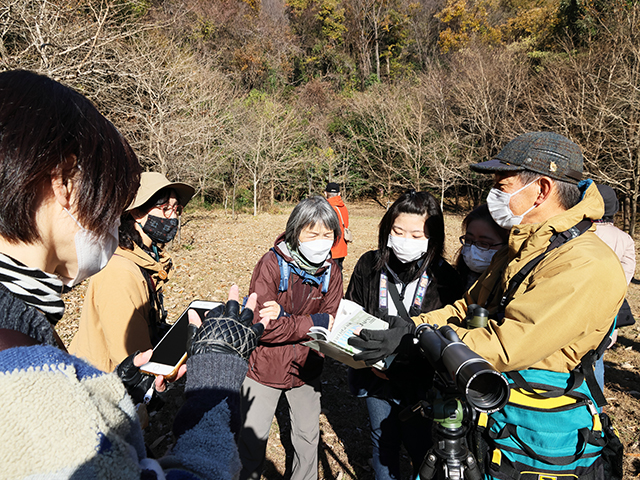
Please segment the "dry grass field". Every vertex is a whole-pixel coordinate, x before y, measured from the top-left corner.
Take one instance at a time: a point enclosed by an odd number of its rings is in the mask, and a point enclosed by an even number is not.
[[[259,258],[271,247],[276,236],[283,231],[291,207],[282,207],[280,211],[253,216],[242,214],[235,221],[223,211],[192,210],[185,213],[181,237],[172,250],[176,267],[174,277],[165,292],[165,302],[171,319],[175,319],[193,299],[224,300],[228,287],[237,282],[242,296],[247,294],[252,270]],[[346,382],[346,367],[328,358],[323,376],[320,455],[320,479],[373,479],[373,473],[367,462],[370,456],[368,420],[364,403],[350,395]],[[618,342],[605,356],[607,389],[605,393],[609,403],[606,408],[618,429],[625,447],[625,478],[635,478],[640,472],[640,424],[639,420],[640,376],[640,325],[623,328]],[[354,242],[345,261],[344,283],[346,288],[353,268],[360,255],[376,246],[378,222],[385,211],[376,203],[349,205]],[[166,405],[151,417],[151,424],[146,431],[147,441],[155,455],[161,456],[173,443],[170,428],[173,413],[181,401],[181,386],[179,381],[166,396]],[[286,478],[290,448],[287,439],[288,424],[283,404],[272,427],[267,456],[268,465],[264,477],[271,480]],[[76,330],[86,283],[67,295],[67,313],[57,329],[67,344]],[[446,256],[450,259],[457,251],[462,215],[446,214],[447,243]],[[633,282],[629,289],[628,296],[633,312],[640,313],[640,286]],[[602,285],[603,293],[608,286]]]

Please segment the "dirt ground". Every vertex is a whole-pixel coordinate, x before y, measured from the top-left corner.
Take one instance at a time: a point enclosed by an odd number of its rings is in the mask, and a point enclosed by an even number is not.
[[[246,295],[254,265],[272,245],[275,237],[284,230],[291,207],[282,207],[256,217],[242,213],[236,220],[222,210],[188,210],[183,217],[182,237],[174,243],[172,254],[176,268],[174,276],[165,293],[165,304],[169,312],[169,319],[176,319],[192,300],[201,299],[223,301],[231,284],[238,283],[242,295]],[[320,455],[320,478],[340,480],[347,478],[367,480],[374,477],[369,465],[370,451],[368,419],[364,402],[350,395],[346,381],[346,366],[327,358],[323,378]],[[640,392],[640,325],[623,328],[617,344],[605,354],[607,411],[612,418],[625,446],[625,478],[636,478],[640,473],[640,424],[638,416]],[[344,263],[344,286],[348,284],[351,272],[360,255],[376,246],[378,222],[385,211],[377,203],[349,205],[354,240]],[[174,412],[181,404],[182,382],[178,382],[165,396],[165,406],[152,414],[150,425],[145,432],[150,451],[157,456],[162,456],[173,443],[170,427]],[[282,404],[273,423],[267,453],[267,467],[263,478],[271,480],[286,478],[291,459],[291,447],[287,440],[288,422],[286,416],[286,405]],[[56,329],[68,344],[76,330],[86,283],[66,295],[67,311]],[[447,246],[445,254],[450,259],[457,251],[462,215],[446,213]],[[629,286],[628,299],[634,313],[640,313],[640,276]],[[402,466],[408,477],[410,472],[406,456]]]

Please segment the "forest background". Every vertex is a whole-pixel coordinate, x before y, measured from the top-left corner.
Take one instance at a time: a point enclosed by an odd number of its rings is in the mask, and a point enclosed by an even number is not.
[[[565,135],[583,147],[589,177],[614,187],[622,200],[624,228],[633,235],[640,185],[640,4],[631,0],[0,0],[0,70],[21,68],[38,71],[75,88],[91,99],[131,142],[145,167],[197,186],[199,201],[220,204],[229,210],[269,211],[278,202],[290,202],[320,191],[329,180],[342,184],[345,199],[373,199],[385,206],[401,189],[427,189],[450,206],[476,206],[484,197],[487,181],[471,172],[467,164],[488,159],[517,134],[531,130],[551,130]]]

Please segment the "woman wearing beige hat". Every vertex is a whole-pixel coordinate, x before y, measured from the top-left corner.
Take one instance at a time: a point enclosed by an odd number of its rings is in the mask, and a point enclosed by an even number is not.
[[[85,298],[78,331],[69,348],[70,352],[85,359],[102,370],[110,372],[131,353],[152,348],[165,331],[165,314],[162,290],[171,275],[172,260],[163,246],[173,239],[177,231],[181,211],[194,194],[194,188],[187,184],[170,182],[164,175],[154,172],[146,172],[141,175],[140,187],[135,199],[122,216],[119,231],[119,246],[106,267],[91,279]]]

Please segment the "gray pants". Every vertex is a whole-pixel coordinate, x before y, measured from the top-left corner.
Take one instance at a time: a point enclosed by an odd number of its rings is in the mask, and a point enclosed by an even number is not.
[[[319,431],[320,399],[319,378],[316,387],[308,384],[285,390],[266,386],[246,377],[242,389],[244,425],[240,433],[239,452],[243,467],[240,476],[240,480],[252,479],[259,480],[262,472],[270,428],[281,393],[285,394],[288,402],[291,421],[291,441],[294,448],[294,454],[291,480],[316,480],[318,472],[318,453]]]

